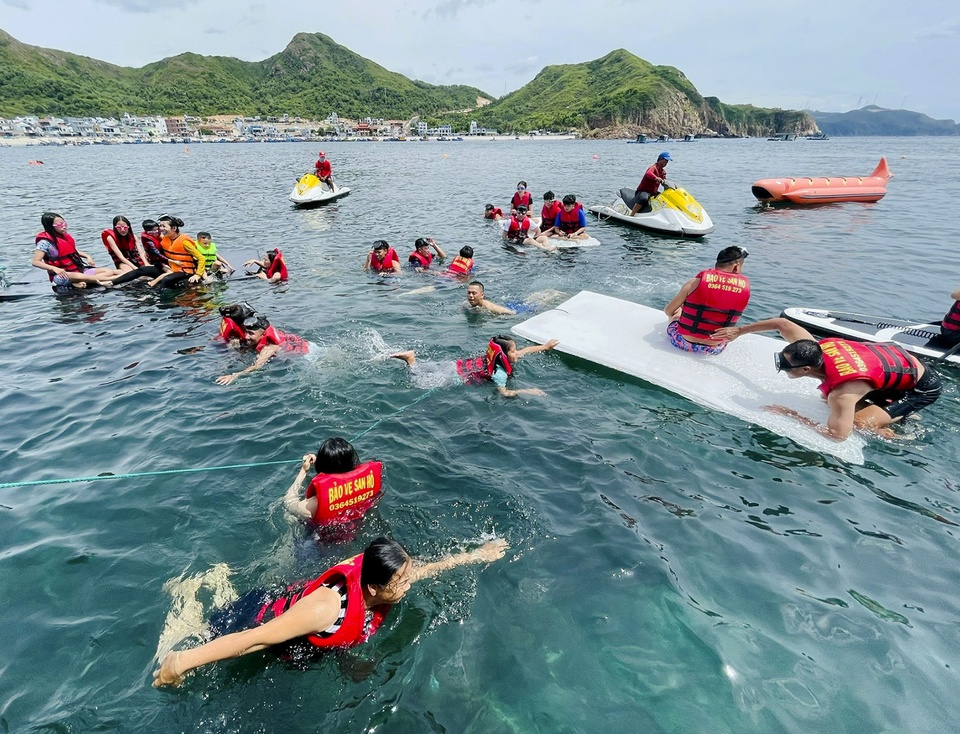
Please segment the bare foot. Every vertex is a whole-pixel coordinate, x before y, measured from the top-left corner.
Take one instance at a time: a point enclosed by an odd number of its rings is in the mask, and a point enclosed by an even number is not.
[[[107,280],[101,281],[97,280],[97,284],[105,288],[111,288],[115,285],[112,282]]]
[[[389,355],[390,358],[394,358],[402,360],[406,362],[408,366],[413,366],[415,362],[415,351],[410,350],[408,351],[400,352]]]

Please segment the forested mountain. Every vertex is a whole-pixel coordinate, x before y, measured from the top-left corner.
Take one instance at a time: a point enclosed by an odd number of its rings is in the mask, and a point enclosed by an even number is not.
[[[350,51],[323,34],[298,34],[282,52],[260,62],[245,62],[237,59],[184,53],[137,69],[118,66],[69,53],[26,45],[0,30],[0,116],[8,117],[23,114],[48,114],[82,116],[118,116],[125,112],[133,114],[220,114],[275,115],[284,113],[322,119],[333,111],[345,117],[373,116],[394,119],[476,107],[478,97],[490,98],[480,90],[466,86],[438,86],[410,80]]]

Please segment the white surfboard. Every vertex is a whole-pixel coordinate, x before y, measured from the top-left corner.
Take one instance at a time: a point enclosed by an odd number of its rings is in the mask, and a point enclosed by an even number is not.
[[[789,407],[823,425],[829,413],[813,379],[792,379],[774,370],[773,354],[783,348],[785,342],[761,335],[746,335],[731,343],[722,354],[715,356],[691,354],[673,347],[666,333],[667,319],[664,312],[638,304],[587,291],[583,291],[551,310],[537,315],[511,328],[515,334],[537,343],[559,339],[557,350],[624,372],[675,392],[701,405],[721,411],[789,438],[803,446],[855,464],[863,464],[863,439],[855,434],[843,442],[834,441],[793,419],[764,410],[768,404]]]

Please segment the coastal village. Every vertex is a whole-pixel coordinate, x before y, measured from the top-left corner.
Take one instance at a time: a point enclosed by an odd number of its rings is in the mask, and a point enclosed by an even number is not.
[[[467,130],[457,132],[449,125],[430,126],[418,117],[407,120],[389,120],[368,117],[356,120],[339,117],[335,112],[320,121],[286,115],[271,117],[224,115],[201,117],[187,115],[170,117],[124,115],[119,118],[86,117],[24,116],[7,119],[0,118],[0,145],[79,145],[135,143],[191,143],[208,142],[231,143],[254,142],[352,141],[462,140],[466,137],[497,137],[498,130],[479,126],[476,121],[471,121]],[[575,137],[576,131],[559,134],[533,130],[524,132],[525,136]]]

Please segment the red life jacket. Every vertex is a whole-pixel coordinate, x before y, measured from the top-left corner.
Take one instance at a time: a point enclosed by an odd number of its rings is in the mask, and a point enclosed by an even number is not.
[[[110,228],[101,231],[101,238],[104,245],[111,257],[116,267],[120,268],[121,262],[110,247],[107,240],[108,236],[113,238],[120,252],[129,260],[139,267],[146,265],[141,262],[138,250],[136,246],[136,237],[130,230],[125,237],[120,236],[114,229]]]
[[[562,205],[558,200],[554,200],[549,204],[544,204],[541,211],[542,225],[546,229],[548,222],[551,226],[555,223],[557,215],[562,211]]]
[[[140,239],[151,265],[161,265],[165,263],[166,259],[162,252],[160,245],[161,241],[160,235],[152,232],[141,232]]]
[[[278,345],[286,351],[302,354],[309,352],[309,342],[294,334],[284,332],[277,329],[271,325],[267,327],[262,338],[257,344],[255,348],[258,353],[265,347],[270,344]]]
[[[580,229],[580,213],[583,207],[578,201],[568,213],[565,208],[561,207],[559,214],[559,226],[562,231],[569,234],[575,232]]]
[[[306,498],[317,497],[318,502],[313,521],[319,525],[349,522],[360,518],[376,503],[382,492],[382,462],[374,461],[361,464],[352,471],[340,474],[319,474],[314,477],[306,492]]]
[[[708,338],[719,328],[735,325],[748,303],[750,294],[749,280],[744,275],[710,269],[699,272],[696,277],[700,279],[700,283],[682,304],[676,331],[683,336],[691,336],[699,338]]]
[[[839,339],[825,339],[818,342],[823,352],[823,365],[827,375],[826,380],[818,387],[825,396],[840,385],[853,380],[867,380],[877,391],[906,391],[916,386],[919,363],[901,347],[893,343],[868,344]]]
[[[361,583],[362,553],[334,566],[312,581],[294,584],[288,587],[284,595],[263,605],[256,617],[257,624],[263,624],[281,615],[297,602],[324,585],[334,588],[345,584],[346,592],[346,608],[342,607],[337,629],[330,633],[318,632],[305,636],[309,643],[318,648],[348,648],[362,643],[375,633],[389,612],[390,605],[386,604],[373,607],[371,623],[366,625],[366,610]]]
[[[458,360],[456,364],[457,373],[466,384],[480,384],[491,379],[497,366],[503,367],[509,378],[512,374],[512,366],[506,354],[500,345],[491,340],[485,354],[477,357]]]
[[[529,208],[532,204],[532,194],[528,191],[521,192],[517,191],[513,196],[511,200],[511,205],[514,210],[519,206],[526,206]]]
[[[242,325],[227,317],[223,317],[220,324],[219,337],[228,341],[234,338],[242,340],[246,337],[246,333]]]
[[[428,269],[433,261],[433,254],[428,251],[426,252],[421,252],[416,250],[410,254],[408,261],[412,263],[417,267]]]
[[[375,255],[371,254],[370,261],[370,268],[375,271],[379,272],[384,271],[392,271],[394,262],[399,262],[399,258],[394,248],[390,247],[382,260],[378,260]]]
[[[956,301],[941,322],[942,329],[949,331],[956,332],[960,331],[960,301]]]
[[[44,253],[43,259],[45,263],[69,272],[83,272],[85,264],[77,252],[74,238],[66,231],[54,238],[44,230],[37,234],[34,243],[39,244],[41,240],[51,242],[56,248],[58,253],[57,257],[51,257],[48,253]],[[47,271],[50,282],[54,280],[54,273]]]
[[[495,208],[492,210],[488,210],[484,212],[484,217],[488,219],[494,219],[498,216],[502,216],[503,214],[501,208]]]
[[[524,217],[523,222],[517,220],[515,216],[512,216],[507,230],[507,235],[510,240],[522,240],[528,237],[528,232],[532,225],[532,221],[528,217]]]
[[[457,255],[448,267],[448,272],[458,275],[465,275],[471,273],[473,266],[473,258],[465,258],[459,255]]]
[[[267,278],[272,278],[274,274],[279,272],[281,281],[286,281],[288,278],[288,273],[282,253],[279,249],[274,249],[274,257],[270,265],[265,272]]]

